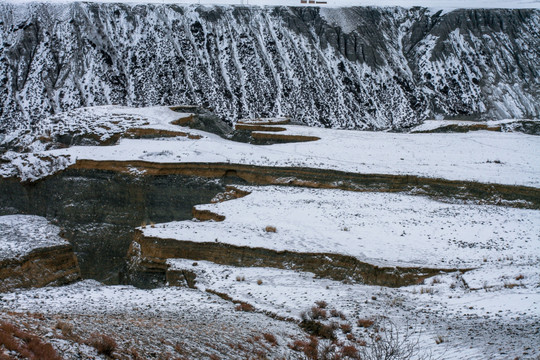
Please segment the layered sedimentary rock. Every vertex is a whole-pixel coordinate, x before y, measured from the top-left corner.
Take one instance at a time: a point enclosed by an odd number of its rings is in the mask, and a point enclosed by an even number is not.
[[[369,129],[402,129],[428,117],[465,118],[534,118],[540,115],[540,10],[461,10],[434,13],[424,8],[344,8],[268,7],[105,4],[88,3],[54,4],[0,4],[0,131],[7,132],[16,127],[31,126],[45,115],[83,106],[110,104],[145,106],[153,104],[198,104],[211,107],[222,117],[231,121],[244,117],[289,115],[309,125]]]
[[[224,189],[222,181],[182,175],[141,176],[134,174],[122,174],[112,171],[90,170],[66,170],[36,183],[21,183],[16,179],[0,179],[0,214],[31,213],[57,221],[64,231],[63,236],[71,242],[78,259],[83,277],[96,279],[109,283],[118,283],[129,245],[132,240],[134,227],[146,224],[193,218],[191,209],[195,204],[207,202]]]
[[[37,216],[23,215],[13,215],[9,216],[0,216],[0,291],[6,291],[14,288],[39,287],[50,285],[63,285],[80,279],[81,277],[77,259],[70,244],[64,239],[59,236],[60,229],[56,226],[50,225],[46,219]]]
[[[418,283],[425,278],[444,272],[456,271],[456,269],[440,269],[416,267],[391,267],[379,266],[360,261],[352,256],[327,253],[305,253],[290,251],[278,251],[262,248],[252,248],[245,246],[236,246],[220,243],[205,243],[159,238],[146,237],[137,231],[129,252],[130,264],[130,282],[138,286],[149,287],[163,285],[166,281],[172,285],[177,285],[184,279],[189,282],[195,280],[195,276],[187,273],[183,270],[168,270],[167,259],[178,258],[209,261],[219,264],[248,267],[253,266],[278,268],[312,272],[318,276],[337,280],[350,281],[373,285],[396,287],[409,285]]]

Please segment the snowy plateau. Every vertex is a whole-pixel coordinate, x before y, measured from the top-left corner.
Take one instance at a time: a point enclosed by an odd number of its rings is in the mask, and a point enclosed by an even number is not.
[[[172,1],[92,2],[46,1],[0,1],[0,359],[335,359],[540,359],[540,10],[537,1],[486,8],[458,1],[459,10],[444,0],[416,8],[399,0],[388,7],[305,6],[259,0],[249,5],[177,4]]]

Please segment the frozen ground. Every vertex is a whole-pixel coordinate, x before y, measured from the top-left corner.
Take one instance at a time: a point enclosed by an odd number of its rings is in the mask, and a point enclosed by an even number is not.
[[[437,275],[418,285],[395,289],[314,278],[312,274],[268,268],[236,268],[198,261],[198,289],[172,288],[145,290],[127,286],[105,286],[90,280],[64,287],[21,290],[0,294],[0,318],[30,329],[60,349],[66,358],[99,358],[94,349],[84,344],[96,332],[114,336],[125,358],[135,358],[133,350],[142,358],[166,358],[166,354],[191,358],[237,358],[260,352],[271,358],[294,358],[300,356],[286,345],[305,336],[295,321],[317,301],[325,300],[330,308],[343,313],[345,319],[337,317],[327,320],[352,325],[354,337],[366,336],[366,330],[356,325],[356,319],[388,317],[404,333],[411,326],[411,335],[419,340],[422,350],[442,359],[537,359],[540,354],[540,211],[505,207],[440,202],[419,196],[387,193],[360,193],[335,190],[270,187],[247,187],[252,193],[244,198],[196,207],[225,215],[224,222],[175,222],[144,228],[144,235],[194,241],[220,242],[281,250],[347,253],[374,263],[444,267],[475,267],[472,271]],[[48,123],[49,135],[80,130],[106,137],[108,128],[122,132],[134,126],[185,132],[202,137],[196,140],[183,137],[147,140],[124,139],[112,146],[75,146],[65,149],[47,150],[35,141],[35,134],[21,141],[33,153],[11,156],[29,168],[18,168],[29,180],[50,174],[80,159],[109,160],[138,160],[169,163],[217,162],[290,167],[297,166],[365,173],[403,174],[540,187],[540,137],[521,134],[480,131],[464,134],[400,134],[332,130],[286,125],[285,134],[318,136],[320,141],[260,146],[228,141],[215,135],[169,124],[183,116],[164,107],[143,109],[105,107],[83,110],[80,120],[66,117]],[[0,242],[0,255],[23,253],[31,249],[24,237],[58,239],[58,229],[39,222],[40,217],[0,217],[0,230],[13,240]],[[235,305],[203,290],[218,291],[255,306],[255,313],[238,312]],[[64,159],[60,167],[47,167],[31,159]],[[193,260],[169,260],[171,267],[193,267]],[[279,344],[274,347],[259,336],[264,332],[275,334]],[[72,324],[74,334],[65,334],[58,322]],[[42,230],[29,236],[32,222]],[[347,341],[345,331],[337,330],[339,340]],[[85,115],[93,118],[93,125],[86,125]],[[276,233],[265,231],[265,226],[275,226]],[[291,319],[277,321],[271,314]],[[29,169],[40,169],[35,177]]]
[[[351,325],[354,338],[365,338],[369,331],[355,324],[358,319],[379,319],[384,316],[396,325],[401,335],[408,334],[411,340],[418,341],[423,353],[442,359],[506,359],[510,358],[533,359],[540,355],[536,336],[540,330],[540,319],[538,287],[525,279],[522,286],[472,290],[465,285],[462,274],[458,273],[437,276],[420,285],[395,289],[372,286],[345,284],[331,280],[314,278],[312,274],[292,271],[266,268],[237,268],[197,261],[199,289],[169,288],[142,290],[127,286],[103,286],[91,280],[68,286],[19,291],[0,295],[0,318],[33,324],[26,313],[38,313],[46,319],[34,327],[43,332],[44,338],[55,345],[71,358],[97,358],[95,352],[70,338],[64,340],[56,326],[59,321],[73,325],[75,335],[83,339],[96,332],[111,335],[117,340],[122,353],[134,348],[145,358],[167,358],[150,355],[170,353],[176,354],[177,344],[187,358],[207,358],[212,354],[225,358],[241,358],[237,345],[245,346],[249,354],[258,349],[271,358],[299,356],[286,346],[296,339],[305,337],[293,321],[278,321],[260,312],[298,319],[301,312],[308,310],[318,301],[323,300],[328,303],[329,322]],[[256,313],[235,311],[235,305],[204,291],[208,289],[226,293],[235,300],[240,300],[256,306]],[[264,332],[274,334],[279,342],[275,348],[257,338]],[[170,260],[172,267],[193,268],[193,261]],[[336,334],[340,340],[346,342],[345,332],[338,329]],[[336,315],[330,315],[332,310],[336,310]],[[87,356],[74,355],[81,352]]]
[[[218,265],[208,262],[198,261],[196,266],[189,260],[176,259],[168,261],[172,269],[189,269],[197,273],[197,287],[201,290],[211,289],[229,294],[233,299],[250,303],[260,310],[271,312],[281,316],[298,318],[317,301],[324,300],[329,304],[329,309],[335,309],[345,314],[345,319],[333,319],[341,323],[354,323],[356,319],[387,317],[400,326],[414,325],[415,334],[421,339],[421,347],[436,358],[457,359],[509,358],[513,356],[521,357],[523,351],[539,355],[535,334],[540,330],[540,302],[538,269],[507,266],[504,271],[495,271],[489,266],[467,274],[455,273],[436,276],[419,285],[395,289],[373,286],[345,284],[327,279],[318,279],[307,273],[267,268],[242,268]],[[500,286],[472,290],[466,282],[472,276],[481,276],[489,282],[501,280]],[[507,276],[506,284],[513,283],[515,287],[503,286],[502,279]],[[436,344],[435,339],[441,336],[444,340],[444,344]],[[525,275],[523,280],[515,281],[515,274]],[[353,327],[353,333],[361,333],[363,329]]]
[[[240,246],[302,252],[335,253],[349,255],[370,263],[394,266],[420,266],[442,268],[461,268],[481,266],[487,262],[522,264],[540,264],[540,211],[497,206],[449,204],[418,196],[389,193],[350,192],[341,190],[280,187],[239,187],[252,193],[242,198],[218,203],[195,206],[200,210],[206,210],[225,216],[224,222],[208,222],[186,221],[159,224],[154,228],[141,229],[145,236],[167,238],[199,242],[218,242]],[[276,232],[264,231],[267,226],[275,227]]]
[[[540,137],[518,133],[498,133],[486,131],[454,134],[405,134],[325,129],[285,124],[287,131],[278,134],[313,136],[322,139],[317,141],[259,146],[226,140],[212,134],[171,125],[167,125],[203,138],[196,140],[179,137],[165,141],[161,139],[145,140],[123,139],[114,147],[76,146],[70,148],[47,151],[41,154],[54,157],[69,158],[71,163],[78,159],[127,161],[134,160],[168,163],[184,163],[225,162],[265,166],[304,167],[330,169],[358,173],[405,174],[429,177],[515,185],[540,186]],[[133,113],[147,114],[158,109],[161,120],[174,116],[183,117],[164,107],[151,109],[134,109]]]
[[[476,269],[463,273],[457,272],[435,276],[418,285],[395,289],[355,284],[346,284],[332,280],[315,278],[313,274],[269,268],[246,268],[217,265],[209,262],[178,259],[168,260],[171,269],[187,269],[197,274],[197,287],[203,291],[208,289],[227,294],[234,299],[251,304],[259,310],[285,317],[297,318],[317,301],[323,300],[344,314],[347,320],[335,320],[341,323],[354,323],[356,319],[386,316],[399,326],[402,332],[413,323],[413,336],[420,340],[422,349],[436,358],[451,359],[480,359],[535,358],[540,355],[537,338],[540,328],[540,212],[496,206],[449,204],[416,196],[380,193],[353,193],[337,190],[270,187],[240,187],[252,193],[239,199],[197,206],[197,210],[208,210],[226,217],[223,222],[205,222],[189,221],[161,224],[142,230],[148,236],[205,242],[217,241],[235,245],[310,252],[338,252],[358,256],[371,262],[403,265],[408,261],[417,264],[437,266],[470,266]],[[263,230],[268,224],[277,228],[275,233]],[[353,327],[353,335],[361,336],[363,329]]]
[[[74,158],[68,155],[55,156],[46,151],[52,148],[67,147],[77,144],[90,144],[94,146],[114,141],[114,137],[123,135],[130,129],[149,129],[179,131],[179,127],[170,123],[191,115],[191,114],[175,112],[164,106],[141,108],[136,108],[110,105],[84,108],[74,110],[51,116],[40,122],[38,127],[32,130],[24,129],[9,133],[4,136],[0,135],[0,147],[17,148],[18,152],[9,150],[0,157],[0,176],[7,177],[19,177],[24,181],[33,181],[62,170],[75,162]],[[186,135],[190,133],[189,129],[185,128]]]
[[[426,120],[421,124],[415,127],[410,130],[412,133],[417,132],[421,132],[432,131],[436,129],[441,128],[448,126],[473,127],[477,125],[484,125],[490,127],[498,127],[500,126],[504,129],[512,130],[518,123],[522,121],[533,122],[540,125],[540,120],[531,120],[509,119],[505,119],[503,120],[479,121],[451,120]]]
[[[337,252],[359,256],[372,262],[400,264],[409,261],[415,264],[438,266],[470,266],[476,269],[463,273],[457,272],[435,276],[418,285],[394,289],[383,287],[344,283],[315,277],[310,273],[268,268],[246,268],[218,265],[208,262],[179,259],[168,260],[171,269],[187,269],[197,274],[197,288],[225,293],[234,299],[251,304],[258,310],[284,317],[298,318],[317,301],[323,300],[345,315],[345,319],[328,320],[354,324],[357,319],[387,317],[404,333],[408,326],[413,326],[412,337],[418,339],[424,352],[443,359],[499,359],[518,358],[533,359],[540,355],[537,338],[540,331],[540,212],[496,206],[449,204],[416,196],[380,193],[353,193],[337,190],[270,187],[240,187],[252,193],[239,199],[197,206],[197,210],[208,210],[226,217],[223,222],[205,222],[189,221],[160,224],[143,230],[145,235],[201,242],[221,242],[244,246],[311,252]],[[352,334],[361,337],[364,329],[353,326]],[[264,231],[267,225],[276,226],[276,233]],[[345,334],[338,331],[338,336],[345,340]]]
[[[83,342],[95,332],[111,336],[117,341],[119,350],[129,360],[134,356],[127,356],[133,348],[144,359],[170,359],[179,357],[207,359],[212,355],[222,358],[242,358],[239,354],[263,352],[274,358],[295,357],[285,345],[293,338],[303,336],[295,324],[273,320],[261,314],[238,312],[232,303],[223,300],[216,296],[189,289],[179,288],[164,288],[152,290],[142,290],[127,286],[105,286],[91,280],[63,287],[46,288],[0,294],[0,317],[14,322],[25,318],[25,312],[44,314],[46,320],[36,327],[45,333],[44,338],[61,350],[68,359],[82,358],[87,359],[100,358],[93,349],[84,346]],[[54,329],[58,321],[72,324],[74,335],[64,340],[58,329]],[[262,341],[252,339],[261,336],[263,332],[271,332],[282,346],[272,347]],[[9,316],[13,311],[23,315]],[[244,346],[243,351],[237,345]]]
[[[170,124],[170,122],[190,115],[173,112],[168,107],[134,108],[108,106],[82,110],[78,117],[66,113],[57,120],[49,119],[40,131],[51,135],[60,135],[66,132],[93,133],[102,138],[135,127],[180,131],[202,138],[192,139],[181,137],[162,139],[121,139],[117,146],[73,146],[65,149],[47,150],[37,134],[21,134],[21,145],[33,152],[26,154],[21,154],[10,151],[2,156],[7,162],[0,167],[0,175],[5,176],[18,176],[24,180],[35,180],[52,173],[59,171],[80,159],[129,161],[134,160],[168,163],[221,163],[225,162],[263,166],[304,167],[328,169],[359,173],[404,174],[428,177],[515,185],[540,186],[540,137],[518,133],[498,133],[486,131],[448,134],[402,134],[378,132],[335,130],[292,125],[279,125],[288,129],[278,134],[318,137],[318,141],[261,146],[230,141],[208,133]],[[92,118],[92,125],[87,125],[84,118]]]
[[[57,226],[49,224],[48,220],[42,217],[31,215],[8,215],[4,216],[0,216],[0,261],[2,260],[21,257],[26,255],[36,249],[68,244],[67,241],[59,236],[60,230]]]
[[[51,144],[50,140],[64,136],[77,137],[87,136],[100,142],[105,142],[116,134],[121,134],[132,128],[144,128],[174,130],[178,130],[177,126],[169,124],[173,121],[186,117],[192,114],[174,112],[167,107],[160,106],[144,108],[135,108],[131,107],[107,105],[83,108],[77,109],[50,116],[40,121],[34,129],[20,129],[14,132],[6,134],[0,139],[2,145],[7,144],[21,148],[26,152],[44,151]]]

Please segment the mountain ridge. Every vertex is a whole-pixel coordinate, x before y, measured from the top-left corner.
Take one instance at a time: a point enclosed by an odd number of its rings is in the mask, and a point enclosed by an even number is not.
[[[473,9],[434,13],[425,8],[399,8],[354,7],[346,8],[207,6],[185,5],[139,5],[83,3],[57,4],[38,3],[17,5],[0,3],[0,104],[0,135],[21,127],[30,127],[45,116],[83,106],[118,104],[133,106],[198,104],[211,108],[226,121],[233,122],[242,117],[288,115],[308,125],[341,128],[378,130],[407,128],[429,118],[454,118],[467,119],[538,118],[540,113],[540,55],[540,10]]]

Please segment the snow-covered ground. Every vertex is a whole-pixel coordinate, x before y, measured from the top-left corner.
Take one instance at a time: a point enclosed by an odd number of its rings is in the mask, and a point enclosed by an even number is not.
[[[534,358],[539,355],[537,344],[537,333],[540,329],[540,296],[536,279],[529,281],[527,273],[519,286],[471,290],[463,281],[467,274],[455,273],[437,276],[419,285],[396,289],[355,284],[347,284],[326,279],[318,279],[308,273],[267,268],[238,268],[199,261],[193,267],[193,261],[169,260],[171,266],[181,268],[197,268],[198,289],[172,288],[144,290],[126,286],[104,286],[90,280],[64,287],[22,290],[0,295],[0,309],[4,311],[37,312],[76,324],[78,333],[91,330],[112,334],[123,347],[132,346],[146,346],[150,350],[172,350],[174,342],[181,341],[185,349],[202,344],[203,351],[208,351],[210,341],[224,357],[222,343],[244,343],[245,338],[267,332],[277,335],[279,347],[275,348],[269,358],[294,357],[286,345],[303,336],[294,323],[274,320],[257,312],[299,319],[301,313],[309,309],[318,301],[327,301],[329,321],[352,325],[352,333],[358,337],[365,336],[365,329],[356,325],[356,320],[387,318],[397,326],[402,336],[410,326],[412,339],[418,339],[421,351],[442,359],[481,359]],[[225,293],[233,298],[254,305],[256,313],[237,312],[232,304],[206,292],[207,289]],[[341,341],[345,341],[345,334],[338,329],[336,334]],[[488,279],[499,276],[483,272]],[[336,315],[331,315],[331,310],[337,310]],[[53,331],[46,335],[51,339]]]
[[[16,258],[24,256],[36,249],[68,244],[67,240],[64,239],[59,236],[60,230],[57,226],[50,224],[47,219],[39,216],[29,215],[7,215],[5,216],[0,216],[0,261],[5,259]]]
[[[411,134],[324,129],[295,125],[278,125],[288,130],[278,134],[318,137],[318,141],[260,146],[230,141],[213,134],[169,124],[173,121],[190,115],[175,112],[166,107],[136,108],[108,106],[83,109],[78,116],[68,113],[63,116],[50,118],[39,130],[40,134],[60,135],[67,133],[94,133],[101,138],[136,127],[180,131],[202,138],[192,139],[180,137],[165,139],[123,139],[115,146],[75,146],[63,149],[45,150],[45,145],[37,134],[21,134],[20,144],[34,152],[27,154],[20,154],[10,151],[3,156],[9,163],[1,165],[0,172],[1,176],[18,176],[25,180],[35,180],[69,166],[79,159],[128,161],[133,160],[166,163],[232,163],[264,166],[305,167],[337,170],[356,173],[397,174],[514,185],[540,186],[540,137],[517,133],[499,133],[484,131],[468,133],[438,134]],[[84,118],[92,118],[91,126],[84,122]]]
[[[208,289],[229,294],[233,299],[243,301],[253,305],[258,309],[282,316],[300,318],[300,313],[309,309],[316,301],[325,300],[330,307],[343,313],[346,319],[388,317],[401,326],[407,324],[417,326],[415,330],[421,333],[422,347],[426,352],[432,352],[436,358],[457,359],[507,358],[488,349],[489,356],[484,353],[489,347],[485,340],[489,335],[485,328],[492,328],[492,341],[503,340],[505,333],[500,330],[505,324],[511,328],[521,321],[523,325],[535,323],[528,334],[528,340],[514,338],[508,333],[507,344],[501,344],[502,348],[514,350],[510,353],[518,355],[534,338],[534,332],[539,330],[540,312],[539,269],[506,266],[503,271],[488,267],[464,274],[455,273],[436,276],[419,285],[395,289],[373,286],[345,284],[331,280],[314,278],[313,274],[268,268],[244,268],[218,265],[200,260],[193,266],[193,261],[178,259],[168,261],[172,269],[188,269],[197,273],[197,288],[204,291]],[[506,277],[506,286],[501,284],[491,288],[471,289],[465,280],[479,275],[488,282]],[[470,338],[466,347],[456,333],[467,331],[468,327],[482,322],[478,329],[479,338]],[[442,345],[437,345],[435,340],[439,335],[447,341]],[[451,327],[462,319],[459,329]],[[523,279],[515,281],[515,274],[522,275]]]
[[[162,106],[143,108],[138,108],[118,106],[98,106],[94,107],[82,108],[51,116],[41,121],[38,126],[30,130],[23,128],[0,137],[0,146],[4,145],[10,148],[20,148],[23,152],[8,151],[0,157],[6,162],[0,164],[0,176],[7,177],[18,177],[25,181],[33,181],[62,170],[74,163],[75,159],[69,156],[55,156],[46,151],[52,147],[73,145],[73,139],[77,138],[79,143],[90,143],[94,146],[112,140],[114,136],[125,134],[130,129],[150,129],[178,131],[179,127],[171,124],[171,122],[191,115],[192,114],[174,112],[167,107]],[[56,142],[64,139],[60,145]],[[190,133],[188,128],[185,133]]]
[[[422,349],[437,358],[452,359],[504,359],[517,356],[527,358],[537,357],[536,334],[540,329],[540,212],[496,206],[443,203],[417,196],[381,193],[353,193],[339,190],[268,187],[238,187],[250,194],[242,198],[197,206],[197,210],[208,210],[226,217],[222,222],[206,221],[188,221],[159,224],[152,228],[141,229],[146,236],[169,238],[199,242],[221,242],[235,245],[302,252],[335,252],[356,256],[365,261],[395,265],[468,266],[475,270],[437,275],[417,285],[393,289],[384,287],[353,284],[318,278],[309,273],[261,267],[248,268],[219,265],[210,262],[181,259],[167,260],[171,270],[185,269],[196,273],[196,288],[226,293],[235,300],[251,304],[259,310],[285,317],[298,318],[317,301],[324,300],[348,319],[387,317],[402,329],[414,324],[414,335],[419,339]],[[277,232],[265,232],[265,226],[274,226]],[[354,335],[359,330],[353,326]]]
[[[438,358],[503,359],[514,356],[533,358],[538,355],[535,351],[536,332],[540,331],[540,212],[498,206],[450,204],[411,195],[379,193],[353,193],[339,190],[269,187],[239,187],[252,193],[242,198],[197,206],[197,210],[208,210],[226,217],[224,221],[188,221],[159,224],[152,228],[141,229],[146,236],[169,238],[199,242],[221,242],[235,245],[302,252],[336,252],[356,256],[365,261],[395,265],[468,266],[475,270],[437,275],[417,285],[395,289],[319,279],[308,273],[268,268],[248,268],[218,265],[209,262],[180,259],[167,260],[171,270],[186,269],[197,274],[197,288],[203,291],[208,289],[227,294],[234,299],[251,304],[260,310],[286,317],[299,318],[314,302],[323,300],[344,314],[346,319],[387,317],[400,326],[415,324],[415,333],[423,350]],[[276,233],[264,231],[266,226],[276,227]]]
[[[426,120],[421,124],[411,129],[411,132],[421,132],[432,131],[436,129],[441,128],[448,126],[473,127],[476,125],[484,125],[490,127],[506,126],[510,129],[516,123],[524,120],[514,119],[505,119],[503,120],[479,121],[451,120]],[[532,121],[540,123],[540,120],[525,120],[528,121]]]
[[[154,358],[165,359],[167,353],[176,354],[172,358],[183,356],[187,358],[208,359],[212,355],[222,358],[241,358],[241,354],[263,351],[272,358],[294,358],[286,344],[303,336],[299,328],[293,323],[276,321],[261,314],[235,311],[235,305],[216,296],[195,290],[182,288],[163,288],[152,290],[143,290],[128,286],[106,286],[92,280],[87,280],[72,285],[28,290],[20,290],[0,295],[0,320],[15,311],[15,317],[7,320],[14,322],[21,318],[23,327],[32,322],[31,318],[25,319],[26,313],[39,313],[44,319],[36,328],[43,333],[42,338],[51,343],[63,353],[62,359],[106,359],[110,358],[99,354],[83,343],[95,333],[110,335],[118,344],[117,351],[125,355],[126,359],[142,358],[147,359]],[[260,338],[263,332],[273,333],[281,347],[270,347],[261,343],[248,343],[255,337]],[[71,324],[74,335],[65,339],[58,328],[58,322]],[[132,355],[132,349],[138,353],[139,358]]]
[[[242,198],[213,204],[199,205],[196,209],[207,210],[225,216],[225,220],[221,222],[208,222],[186,221],[159,224],[152,228],[141,229],[145,236],[211,243],[215,241],[232,245],[300,252],[333,253],[349,255],[370,263],[394,266],[422,266],[443,268],[462,267],[476,267],[488,262],[523,264],[540,264],[540,211],[497,206],[448,204],[418,196],[388,193],[353,192],[327,189],[312,189],[270,186],[266,187],[239,187],[252,193]],[[266,225],[275,227],[276,232],[265,232]]]
[[[318,137],[322,140],[303,143],[293,143],[259,146],[225,140],[216,135],[173,125],[164,125],[167,120],[184,116],[162,107],[147,109],[131,109],[132,113],[150,120],[148,126],[170,127],[203,137],[197,140],[180,137],[165,141],[161,139],[143,140],[123,139],[113,147],[80,146],[43,152],[47,156],[69,158],[71,163],[78,159],[127,161],[134,160],[168,163],[215,163],[222,162],[266,166],[305,167],[338,170],[358,173],[403,174],[440,178],[515,185],[540,186],[540,137],[517,133],[499,133],[484,131],[454,134],[411,134],[324,129],[294,125],[284,125],[288,130],[278,134],[286,134]],[[124,107],[118,111],[126,111]]]
[[[432,266],[440,268],[471,267],[475,270],[438,275],[420,284],[396,289],[319,279],[308,273],[268,268],[244,268],[218,265],[202,261],[169,259],[170,268],[196,268],[199,289],[171,288],[145,290],[127,286],[104,286],[91,280],[63,287],[21,290],[0,294],[0,318],[17,317],[12,312],[43,312],[50,329],[37,324],[35,328],[73,359],[82,347],[90,359],[95,354],[83,344],[68,343],[57,336],[53,319],[66,319],[76,325],[79,337],[87,337],[94,331],[114,334],[125,352],[135,341],[145,356],[174,350],[177,341],[194,357],[207,358],[213,354],[235,358],[251,352],[236,345],[266,331],[277,335],[279,347],[258,346],[271,352],[271,358],[296,356],[287,346],[294,338],[305,336],[294,322],[277,320],[262,314],[237,312],[234,304],[203,291],[210,289],[255,306],[256,310],[294,319],[321,299],[347,318],[334,320],[353,324],[353,333],[359,336],[365,330],[354,324],[357,319],[388,317],[403,331],[412,326],[423,350],[443,359],[478,359],[537,358],[540,327],[540,211],[473,204],[445,203],[415,195],[269,186],[265,187],[240,187],[252,194],[233,200],[196,206],[225,216],[224,222],[171,222],[141,229],[146,236],[203,242],[219,242],[237,245],[303,252],[334,252],[351,255],[375,264]],[[188,116],[163,107],[136,109],[110,106],[84,110],[71,121],[69,115],[45,123],[49,136],[72,132],[94,133],[102,139],[112,129],[121,133],[133,127],[181,131],[201,138],[123,139],[115,146],[77,146],[49,151],[34,133],[21,140],[31,154],[9,153],[14,163],[34,165],[43,177],[81,159],[183,163],[234,163],[266,166],[305,167],[363,173],[403,174],[450,179],[540,187],[540,137],[516,133],[476,132],[456,134],[404,134],[334,130],[287,125],[284,134],[320,137],[318,141],[260,146],[229,141],[216,135],[171,124],[174,120]],[[36,244],[23,241],[28,238],[63,242],[58,236],[58,229],[39,217],[0,216],[0,259],[26,253]],[[32,163],[32,159],[64,159],[60,167],[47,167]],[[85,115],[93,119],[91,126],[84,121]],[[275,232],[264,230],[268,225],[276,228]],[[346,336],[338,330],[340,341]]]

